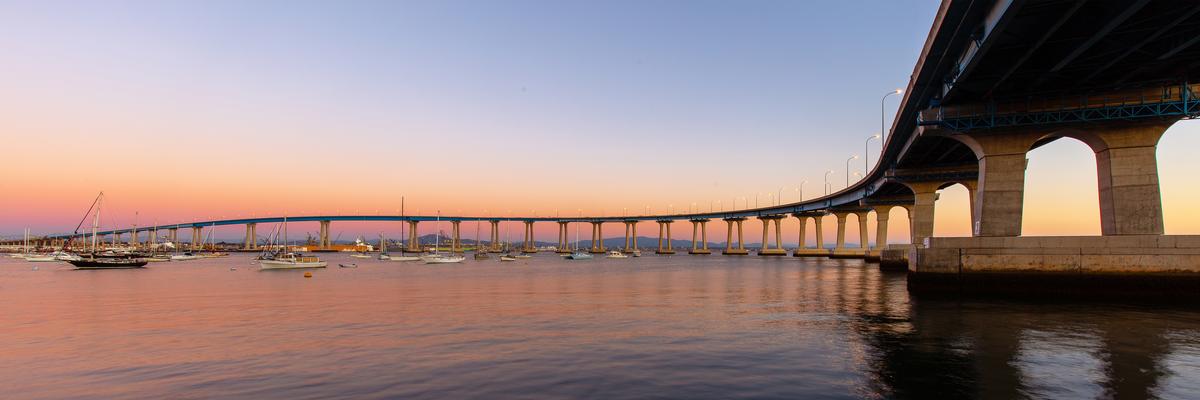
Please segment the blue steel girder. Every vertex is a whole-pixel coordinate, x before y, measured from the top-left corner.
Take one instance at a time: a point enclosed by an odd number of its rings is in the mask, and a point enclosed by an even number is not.
[[[1191,119],[1200,118],[1200,104],[1197,100],[1191,85],[1183,84],[1180,91],[1181,96],[1164,101],[1142,100],[1138,102],[1090,107],[1084,102],[1078,107],[1042,111],[1001,113],[995,111],[996,107],[994,103],[987,105],[985,111],[978,113],[967,113],[956,115],[945,115],[944,108],[918,113],[918,124],[924,126],[938,126],[952,131],[963,132],[974,130],[1025,126],[1110,121],[1125,121],[1154,118],[1172,118]]]

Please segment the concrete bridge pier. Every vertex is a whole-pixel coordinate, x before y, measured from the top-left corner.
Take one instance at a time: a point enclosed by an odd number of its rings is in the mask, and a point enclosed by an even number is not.
[[[867,218],[870,212],[866,210],[856,210],[852,211],[834,212],[838,223],[838,235],[836,247],[830,255],[831,258],[865,258],[869,250],[869,240],[867,226]],[[859,228],[859,244],[858,248],[852,248],[846,247],[846,220],[849,215],[855,215],[857,219]]]
[[[558,245],[556,251],[559,254],[567,254],[571,253],[568,229],[569,222],[565,221],[557,221],[558,227]]]
[[[762,246],[758,253],[761,256],[787,256],[787,251],[783,248],[782,241],[782,232],[780,222],[786,216],[780,215],[773,215],[769,216],[761,216],[757,218],[763,223],[763,229]],[[770,237],[770,229],[774,222],[775,232],[775,242],[774,247],[771,246]]]
[[[453,253],[461,253],[464,251],[461,245],[460,234],[460,225],[461,221],[455,220],[451,220],[452,233],[451,246],[450,251]]]
[[[726,247],[721,253],[725,255],[748,255],[749,253],[744,246],[743,228],[742,224],[747,218],[736,217],[734,218],[727,218],[723,219],[727,224],[727,234]],[[736,239],[737,247],[733,246],[734,240],[735,226],[736,224]]]
[[[178,228],[170,228],[169,230],[168,228],[168,233],[167,240],[176,246],[180,246],[177,240],[177,236]]]
[[[591,245],[589,249],[589,253],[596,254],[603,254],[607,250],[603,244],[602,225],[602,221],[592,221],[592,234]]]
[[[198,250],[202,249],[203,239],[202,230],[203,228],[199,226],[192,226],[191,245],[191,250]]]
[[[671,231],[671,224],[674,222],[670,220],[660,220],[656,222],[659,224],[658,248],[656,250],[656,254],[670,255],[675,253],[671,242],[672,238]]]
[[[499,227],[500,221],[498,220],[491,220],[490,223],[491,231],[489,247],[489,252],[496,253],[501,251]]]
[[[536,253],[538,251],[534,242],[534,231],[533,229],[534,221],[524,221],[525,227],[525,237],[523,245],[521,252],[529,254]]]
[[[708,247],[706,225],[709,220],[707,219],[694,219],[689,221],[693,224],[692,241],[692,246],[687,253],[692,254],[706,255],[711,254],[711,252]]]
[[[246,232],[243,249],[249,251],[257,249],[256,223],[247,223],[246,226]]]
[[[413,220],[408,221],[408,242],[406,248],[402,250],[402,252],[415,253],[421,253],[423,250],[420,242],[418,226],[419,221]]]
[[[808,214],[798,213],[792,215],[799,220],[800,233],[799,234],[799,246],[793,252],[793,256],[798,257],[821,257],[830,255],[828,249],[824,248],[822,225],[822,218],[825,214]],[[806,248],[806,223],[809,218],[813,218],[815,229],[815,234],[816,248]]]
[[[623,250],[626,253],[632,253],[638,250],[637,239],[637,221],[633,220],[625,221],[626,230],[625,231],[625,244]]]
[[[322,220],[324,221],[319,221],[320,226],[319,231],[319,248],[323,250],[327,250],[331,248],[330,233],[330,229],[331,221],[327,220]]]

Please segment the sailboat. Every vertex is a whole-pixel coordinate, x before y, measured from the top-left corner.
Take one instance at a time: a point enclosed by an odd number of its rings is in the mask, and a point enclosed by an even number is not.
[[[477,220],[476,222],[475,243],[474,259],[479,260],[488,259],[489,257],[487,250],[483,248],[483,247],[479,239],[480,225],[481,221]]]
[[[460,263],[465,261],[465,257],[452,255],[441,254],[439,251],[441,231],[440,230],[440,210],[437,217],[436,229],[434,253],[419,257],[427,264],[439,264]]]
[[[293,269],[316,268],[323,268],[327,267],[327,263],[314,256],[307,256],[289,251],[289,244],[287,240],[287,218],[284,217],[282,228],[284,245],[281,249],[274,251],[264,250],[264,254],[261,254],[259,263],[262,270],[275,269]],[[273,238],[278,235],[278,232],[274,232]],[[275,246],[268,246],[268,249]]]
[[[93,207],[96,211],[93,216],[92,233],[92,248],[90,253],[83,255],[77,260],[71,260],[67,261],[78,269],[121,269],[142,268],[149,262],[129,254],[110,253],[102,254],[98,251],[97,236],[103,201],[103,192],[100,193],[87,213],[91,213]],[[88,215],[86,213],[75,231],[76,235]]]
[[[575,251],[571,254],[565,257],[566,259],[573,260],[586,260],[594,258],[592,255],[586,252],[580,250],[579,245],[579,226],[580,225],[576,224]]]

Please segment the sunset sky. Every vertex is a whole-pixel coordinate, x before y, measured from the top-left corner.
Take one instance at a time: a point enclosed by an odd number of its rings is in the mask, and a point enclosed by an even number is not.
[[[936,0],[811,2],[646,1],[210,2],[0,2],[0,141],[5,149],[0,159],[0,235],[12,238],[29,226],[36,234],[70,232],[98,191],[107,193],[105,227],[158,223],[268,215],[397,213],[403,195],[408,214],[541,215],[605,215],[710,208],[755,205],[782,191],[784,202],[795,201],[802,181],[805,199],[820,195],[826,169],[834,190],[845,186],[847,157],[864,154],[864,140],[880,130],[880,96],[907,83],[937,8]],[[1085,145],[1065,139],[1031,152],[1027,177],[1024,234],[1099,234],[1094,155]],[[1191,205],[1199,192],[1192,172],[1200,169],[1200,122],[1180,121],[1161,141],[1158,158],[1167,233],[1200,234],[1200,216]],[[938,203],[936,235],[968,235],[966,190],[950,188]],[[400,234],[400,224],[346,224],[333,226],[344,240],[357,235]],[[893,242],[907,242],[906,218],[898,210],[891,227]],[[542,223],[536,238],[553,242],[556,227]],[[218,237],[240,238],[242,226],[218,230]],[[710,239],[723,240],[724,226],[710,223]],[[888,99],[886,118],[890,127],[898,96]],[[870,141],[868,154],[873,164],[881,142]],[[864,171],[862,158],[852,161],[850,173]],[[796,220],[784,224],[793,243]],[[687,228],[677,230],[676,239],[690,238]],[[825,237],[832,242],[832,220]],[[650,223],[640,233],[653,235]]]

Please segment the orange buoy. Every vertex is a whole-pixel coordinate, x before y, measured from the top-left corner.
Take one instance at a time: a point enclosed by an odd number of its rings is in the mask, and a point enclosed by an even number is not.
[[[304,275],[305,278],[310,278],[312,277],[312,273],[310,272],[305,272]]]

